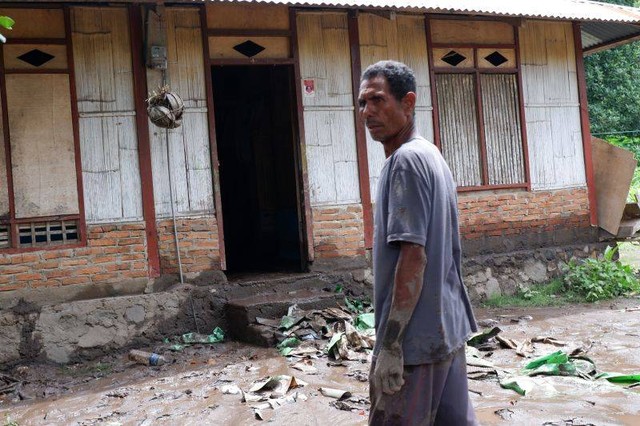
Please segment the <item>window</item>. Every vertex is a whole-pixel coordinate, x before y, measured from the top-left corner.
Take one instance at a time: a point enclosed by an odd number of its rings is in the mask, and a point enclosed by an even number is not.
[[[82,242],[80,187],[77,171],[76,144],[72,115],[71,83],[68,62],[68,52],[63,9],[3,9],[1,13],[31,24],[14,29],[7,44],[0,48],[3,64],[0,74],[2,117],[0,156],[0,248],[18,249],[77,243]]]
[[[515,29],[507,23],[484,21],[471,22],[452,20],[430,20],[431,42],[430,50],[435,76],[435,89],[438,108],[439,142],[441,150],[451,169],[460,190],[468,190],[507,187],[528,187],[524,151],[524,135],[521,119],[518,78],[519,68],[517,58]]]

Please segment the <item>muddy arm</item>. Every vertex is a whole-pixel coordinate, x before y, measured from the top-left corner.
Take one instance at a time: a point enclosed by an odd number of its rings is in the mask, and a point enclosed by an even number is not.
[[[391,308],[383,335],[382,346],[376,362],[374,377],[377,388],[388,394],[392,394],[400,390],[404,383],[403,376],[404,364],[403,360],[402,345],[406,328],[412,316],[423,287],[423,277],[427,262],[425,248],[418,244],[401,242],[399,259],[396,267]]]

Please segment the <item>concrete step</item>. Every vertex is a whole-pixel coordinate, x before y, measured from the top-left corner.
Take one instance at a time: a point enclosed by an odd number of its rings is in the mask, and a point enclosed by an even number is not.
[[[341,293],[336,293],[332,291],[326,291],[321,288],[315,287],[302,288],[298,282],[289,287],[289,291],[258,293],[253,295],[229,300],[226,305],[226,316],[230,329],[231,336],[235,339],[262,346],[273,346],[275,342],[275,337],[271,328],[259,325],[255,321],[257,317],[273,319],[278,319],[287,314],[288,308],[295,303],[302,309],[306,310],[319,309],[338,306],[338,302],[345,296]]]
[[[229,289],[226,295],[227,299],[239,299],[244,298],[258,294],[286,293],[306,289],[314,289],[330,291],[334,290],[339,280],[337,277],[319,273],[300,273],[290,274],[250,274],[230,277],[227,286]]]

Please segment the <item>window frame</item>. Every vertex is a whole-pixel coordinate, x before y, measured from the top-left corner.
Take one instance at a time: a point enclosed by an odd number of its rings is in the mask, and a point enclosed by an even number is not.
[[[442,151],[440,132],[440,120],[436,80],[436,75],[447,74],[466,74],[474,76],[474,85],[476,109],[476,118],[480,156],[481,185],[469,186],[461,186],[457,187],[457,192],[467,192],[506,189],[523,189],[531,192],[531,185],[523,91],[522,72],[518,23],[511,20],[485,19],[462,17],[427,15],[425,20],[429,65],[432,93],[434,140],[435,145]],[[484,109],[482,99],[482,91],[481,76],[489,74],[515,75],[516,79],[518,114],[520,122],[520,133],[524,174],[524,179],[522,183],[493,185],[489,183],[488,159],[485,128]],[[485,21],[505,23],[511,26],[513,31],[513,43],[434,43],[432,39],[431,20]],[[434,49],[461,48],[462,49],[472,49],[473,55],[473,66],[464,68],[446,67],[435,66]],[[515,67],[499,67],[491,68],[481,67],[478,61],[478,53],[480,49],[507,49],[515,51]]]
[[[6,176],[0,177],[0,184],[7,184],[7,189],[9,208],[8,216],[0,217],[0,225],[8,227],[9,246],[0,248],[0,254],[10,254],[39,251],[58,250],[82,247],[87,246],[87,234],[84,213],[84,204],[81,161],[77,99],[75,84],[75,75],[71,34],[70,10],[68,6],[57,6],[53,5],[42,7],[23,5],[8,4],[3,8],[10,9],[54,9],[61,10],[63,15],[65,34],[64,38],[8,38],[6,45],[61,45],[66,47],[66,67],[53,69],[5,69],[4,50],[4,45],[0,44],[0,91],[2,114],[2,126],[6,172]],[[12,166],[11,143],[11,130],[9,126],[9,118],[6,80],[6,76],[11,74],[66,74],[69,79],[69,93],[73,138],[74,159],[76,176],[76,186],[78,205],[78,213],[60,215],[17,218],[16,213]],[[28,245],[20,245],[20,226],[31,224],[32,228],[46,226],[51,222],[60,222],[61,229],[65,229],[63,222],[75,221],[77,239],[66,241],[66,235],[61,243],[48,241],[44,244],[33,241]]]

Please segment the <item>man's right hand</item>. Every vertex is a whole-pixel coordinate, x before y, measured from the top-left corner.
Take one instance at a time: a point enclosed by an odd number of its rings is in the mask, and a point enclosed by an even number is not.
[[[379,353],[376,360],[376,365],[374,371],[374,382],[377,389],[381,389],[383,393],[390,395],[400,391],[404,383],[403,375],[404,367],[402,348],[396,347],[394,348],[382,348]]]

